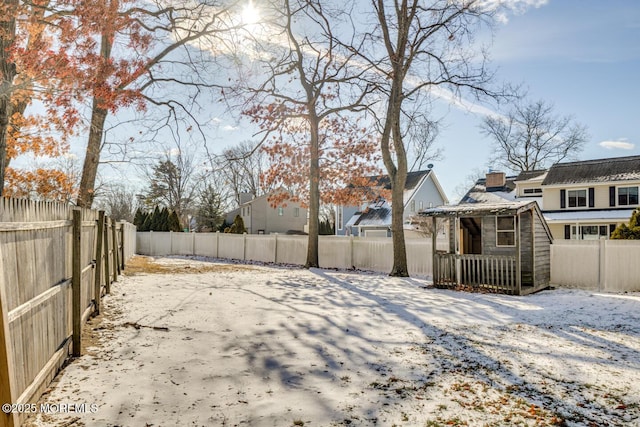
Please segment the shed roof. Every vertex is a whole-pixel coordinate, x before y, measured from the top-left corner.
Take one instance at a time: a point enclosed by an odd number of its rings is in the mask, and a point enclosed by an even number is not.
[[[547,175],[542,184],[543,185],[570,184],[606,182],[632,180],[640,180],[640,156],[629,156],[627,157],[597,159],[577,162],[557,163],[550,168]]]
[[[419,213],[420,216],[441,217],[481,216],[500,215],[515,215],[527,210],[534,209],[538,206],[535,201],[504,201],[502,202],[470,203],[463,203],[456,205],[449,205],[432,208],[427,209]]]

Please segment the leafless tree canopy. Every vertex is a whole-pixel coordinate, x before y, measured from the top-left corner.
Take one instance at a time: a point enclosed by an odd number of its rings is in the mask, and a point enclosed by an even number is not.
[[[579,154],[588,138],[586,127],[577,123],[569,116],[561,116],[556,113],[552,105],[543,101],[531,102],[533,103],[517,102],[505,117],[487,117],[481,126],[482,132],[493,140],[495,152],[494,159],[495,164],[517,172],[543,169],[556,162],[573,158]]]

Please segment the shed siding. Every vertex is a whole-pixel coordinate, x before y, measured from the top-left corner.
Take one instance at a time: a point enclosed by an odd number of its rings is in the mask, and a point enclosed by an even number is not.
[[[533,286],[533,280],[534,258],[533,250],[534,246],[534,237],[532,219],[532,210],[524,212],[520,215],[520,239],[521,243],[520,247],[521,261],[521,282],[523,286]]]
[[[535,232],[535,236],[536,240],[535,245],[534,262],[536,274],[536,286],[541,285],[547,285],[550,281],[550,260],[551,242],[546,232],[541,218],[536,215],[534,218]]]

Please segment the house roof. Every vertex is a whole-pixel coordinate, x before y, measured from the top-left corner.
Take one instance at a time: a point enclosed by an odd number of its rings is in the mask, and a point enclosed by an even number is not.
[[[420,183],[423,178],[431,173],[433,171],[430,169],[428,170],[416,171],[408,172],[406,181],[405,186],[405,191],[410,190],[414,190]],[[380,187],[386,190],[391,190],[391,183],[390,179],[388,175],[384,174],[375,176],[367,177],[372,187]]]
[[[482,178],[478,179],[472,188],[464,195],[460,201],[460,204],[471,203],[498,203],[506,201],[514,201],[516,196],[515,189],[516,176],[507,176],[505,179],[505,185],[501,187],[486,187],[486,178]]]
[[[361,227],[388,226],[391,224],[391,208],[386,202],[383,206],[379,207],[375,207],[369,206],[366,211],[362,212],[352,225]]]
[[[544,176],[547,172],[547,170],[535,170],[531,171],[521,171],[515,179],[515,182],[519,182],[538,179],[544,178]]]
[[[636,180],[640,180],[640,156],[629,156],[627,157],[611,158],[599,159],[575,162],[557,163],[550,168],[546,177],[541,185],[573,184]]]
[[[543,215],[548,222],[560,222],[564,223],[571,222],[584,222],[607,221],[619,221],[628,222],[634,210],[635,209],[602,209],[600,210],[576,211],[564,211],[544,212]]]

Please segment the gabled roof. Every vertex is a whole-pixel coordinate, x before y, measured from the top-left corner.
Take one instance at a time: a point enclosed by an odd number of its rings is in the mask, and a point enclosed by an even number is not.
[[[544,178],[544,176],[547,172],[547,170],[534,170],[530,171],[524,171],[520,172],[518,176],[515,178],[515,182],[519,182],[537,179]]]
[[[500,202],[470,203],[461,203],[457,205],[448,205],[426,209],[418,214],[421,216],[452,217],[470,216],[469,215],[477,216],[500,215],[515,215],[521,212],[531,209],[536,209],[538,204],[534,201],[508,201],[504,200]]]
[[[505,179],[505,185],[501,187],[492,187],[487,190],[486,183],[486,178],[479,178],[474,185],[462,198],[459,203],[461,204],[468,203],[496,203],[515,200],[515,176],[507,176]]]
[[[433,171],[430,169],[428,170],[416,171],[408,172],[406,181],[405,186],[405,191],[410,190],[416,189],[424,177],[430,174]],[[391,183],[390,179],[388,175],[384,174],[375,176],[367,177],[372,187],[382,188],[386,190],[391,190]]]
[[[575,184],[584,183],[611,182],[615,181],[640,180],[640,156],[629,156],[627,157],[611,158],[599,159],[575,162],[557,163],[550,168],[546,177],[541,185]]]
[[[355,221],[351,225],[364,227],[369,226],[389,226],[391,223],[391,207],[386,203],[380,207],[369,206],[366,211],[362,212]],[[357,215],[354,215],[355,218]]]

